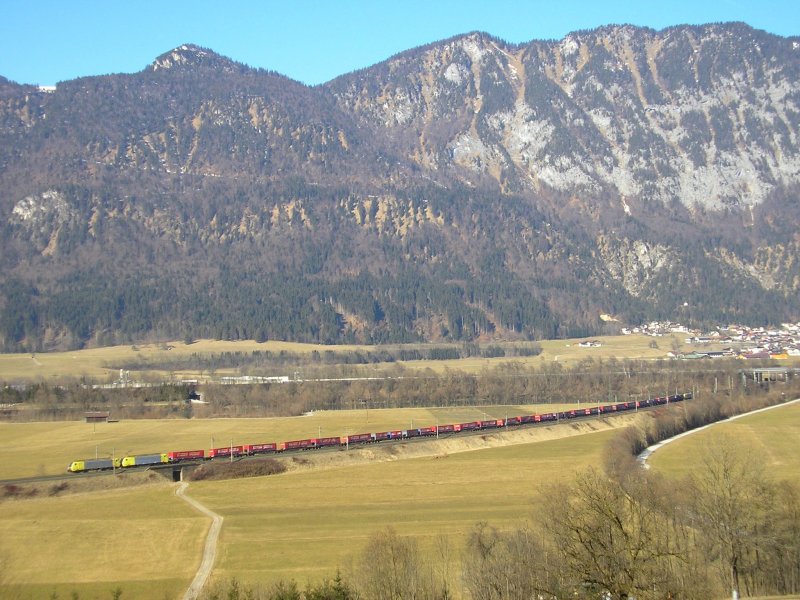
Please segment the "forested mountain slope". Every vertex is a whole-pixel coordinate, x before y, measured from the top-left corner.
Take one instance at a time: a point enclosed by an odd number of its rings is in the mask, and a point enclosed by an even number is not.
[[[478,32],[417,48],[317,87],[308,87],[275,73],[253,69],[196,46],[185,45],[164,54],[140,72],[61,81],[53,93],[0,78],[0,337],[5,350],[63,347],[174,337],[275,338],[322,342],[541,337],[590,334],[602,330],[601,312],[632,323],[652,318],[710,321],[776,322],[799,315],[800,39],[776,37],[736,23],[652,30],[620,25],[573,33],[562,40],[512,45]]]

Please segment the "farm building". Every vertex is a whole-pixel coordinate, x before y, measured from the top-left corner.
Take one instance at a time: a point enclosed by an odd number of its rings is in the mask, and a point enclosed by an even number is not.
[[[85,423],[107,423],[109,420],[109,412],[96,411],[94,412],[85,412]]]

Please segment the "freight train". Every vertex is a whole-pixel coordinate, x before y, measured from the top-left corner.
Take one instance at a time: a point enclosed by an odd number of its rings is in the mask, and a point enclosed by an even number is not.
[[[231,458],[333,447],[348,448],[355,445],[423,437],[435,437],[482,430],[487,430],[553,422],[633,410],[678,402],[692,398],[692,392],[663,397],[605,405],[598,405],[565,411],[509,417],[504,419],[494,419],[371,433],[360,433],[346,436],[324,437],[288,441],[225,446],[208,450],[185,450],[139,455],[133,455],[112,459],[91,459],[72,461],[67,470],[74,473],[90,471],[175,463],[223,458]]]

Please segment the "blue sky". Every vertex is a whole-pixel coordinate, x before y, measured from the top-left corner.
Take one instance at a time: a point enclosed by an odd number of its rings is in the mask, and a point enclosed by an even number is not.
[[[273,70],[308,84],[318,84],[345,73],[380,62],[401,51],[478,29],[513,43],[542,39],[559,39],[571,31],[609,24],[628,23],[659,29],[673,25],[742,20],[756,28],[785,36],[800,36],[800,0],[666,0],[659,2],[644,0],[396,0],[392,2],[352,0],[213,0],[35,0],[29,3],[3,0],[0,22],[0,75],[16,82],[47,85],[81,76],[140,71],[159,55],[184,43],[194,43],[251,66]]]

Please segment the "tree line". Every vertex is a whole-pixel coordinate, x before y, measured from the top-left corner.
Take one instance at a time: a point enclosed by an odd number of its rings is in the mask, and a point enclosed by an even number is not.
[[[0,418],[15,420],[58,420],[82,418],[85,411],[109,410],[118,418],[185,418],[297,416],[313,410],[346,410],[360,407],[364,399],[373,408],[438,407],[580,403],[586,405],[624,402],[693,391],[703,395],[717,395],[734,402],[763,393],[763,386],[747,378],[740,361],[722,360],[696,362],[587,359],[572,366],[550,363],[527,365],[509,361],[473,374],[452,370],[412,369],[397,363],[368,376],[355,365],[320,366],[317,371],[312,364],[297,370],[298,379],[283,383],[264,383],[244,385],[205,384],[198,386],[183,384],[160,384],[142,388],[117,388],[95,387],[79,380],[57,386],[44,382],[21,387],[11,386],[0,387],[0,405],[16,405],[13,409],[4,409]],[[192,405],[185,402],[193,390],[199,392],[206,404]]]
[[[491,344],[484,346],[474,343],[439,345],[422,344],[359,350],[313,350],[309,353],[285,351],[254,350],[250,352],[237,351],[216,353],[193,353],[188,356],[166,357],[155,359],[145,359],[119,363],[119,368],[127,370],[196,371],[214,372],[218,370],[235,368],[246,374],[255,374],[264,369],[282,369],[284,373],[300,367],[323,365],[357,365],[414,361],[432,361],[455,360],[473,357],[489,358],[538,356],[543,350],[538,342],[520,342],[512,345]]]

